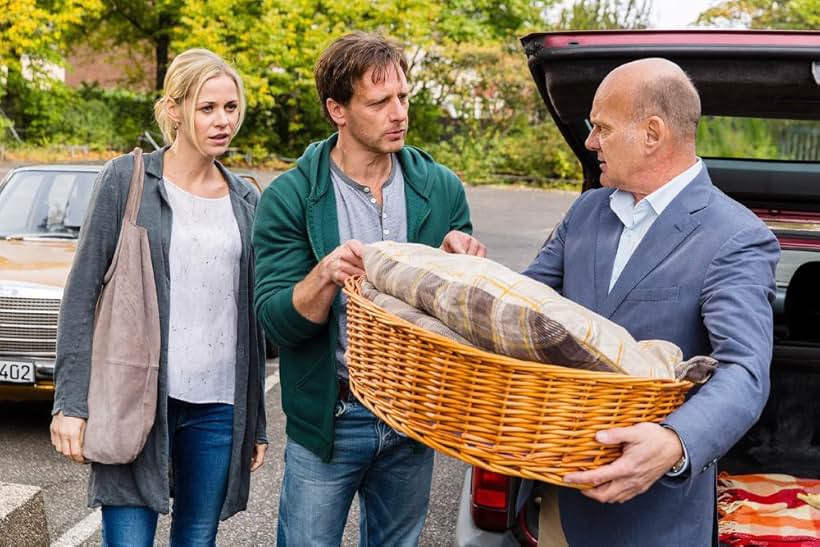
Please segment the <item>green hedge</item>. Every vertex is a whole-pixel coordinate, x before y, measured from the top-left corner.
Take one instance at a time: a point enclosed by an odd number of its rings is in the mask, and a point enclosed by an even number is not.
[[[580,165],[551,120],[532,123],[525,120],[519,120],[510,127],[477,124],[471,127],[460,122],[450,128],[450,136],[436,143],[418,143],[428,149],[435,158],[458,173],[464,181],[474,184],[501,183],[518,183],[541,187],[560,187],[573,186],[581,177]]]
[[[470,183],[517,182],[541,186],[554,186],[555,179],[580,179],[579,165],[550,120],[533,122],[525,115],[494,122],[475,120],[450,120],[425,94],[413,97],[408,142],[426,149],[440,162],[448,166]],[[152,112],[154,96],[120,89],[109,90],[87,85],[73,90],[58,81],[38,88],[25,81],[10,82],[3,105],[27,147],[83,146],[91,150],[125,151],[136,145],[145,129],[157,135]],[[278,157],[297,158],[307,144],[327,136],[333,129],[322,117],[318,105],[297,117],[291,111],[300,102],[271,109],[249,110],[243,127],[232,146],[258,166]],[[14,147],[6,130],[3,143]]]
[[[27,146],[83,145],[96,150],[125,150],[136,145],[139,137],[145,130],[153,127],[152,103],[154,99],[153,95],[136,93],[124,90],[107,90],[93,86],[86,86],[76,89],[70,88],[58,81],[34,84],[10,74],[3,99],[3,109]],[[1,135],[4,143],[11,146],[15,145],[7,130]]]

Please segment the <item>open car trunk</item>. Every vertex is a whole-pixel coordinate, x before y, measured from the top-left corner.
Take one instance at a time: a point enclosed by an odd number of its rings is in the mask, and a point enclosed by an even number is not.
[[[588,116],[597,86],[608,72],[620,64],[639,58],[657,56],[673,60],[689,74],[701,95],[703,115],[728,120],[798,120],[804,144],[796,153],[773,149],[752,159],[738,155],[712,158],[700,152],[704,136],[699,134],[698,149],[708,167],[713,182],[725,192],[754,210],[776,232],[784,252],[778,270],[778,292],[775,304],[775,346],[771,370],[772,392],[760,421],[720,463],[721,469],[736,473],[783,473],[809,478],[820,477],[820,277],[820,123],[820,32],[684,31],[605,31],[531,34],[522,39],[534,80],[554,121],[583,165],[584,190],[600,186],[600,171],[594,153],[587,151],[583,144],[590,130]],[[724,123],[765,123],[728,121]]]

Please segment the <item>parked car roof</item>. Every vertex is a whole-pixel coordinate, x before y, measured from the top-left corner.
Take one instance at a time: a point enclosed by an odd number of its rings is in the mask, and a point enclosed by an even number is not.
[[[10,171],[18,172],[23,171],[37,171],[58,172],[62,171],[79,172],[98,172],[103,168],[102,164],[81,164],[61,163],[59,164],[41,164],[20,166],[12,168]]]

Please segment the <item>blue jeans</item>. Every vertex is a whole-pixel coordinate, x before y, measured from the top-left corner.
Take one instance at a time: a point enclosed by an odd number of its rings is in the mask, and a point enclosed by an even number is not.
[[[169,445],[174,477],[174,496],[170,542],[172,546],[215,545],[219,517],[226,494],[232,445],[233,404],[195,404],[168,398]],[[154,542],[158,514],[147,507],[131,506],[102,506],[102,546],[151,547]]]
[[[288,439],[285,455],[285,471],[280,497],[277,537],[277,547],[336,546],[340,544],[350,506],[355,493],[359,493],[360,511],[360,547],[417,545],[427,512],[433,465],[433,451],[408,438],[398,434],[359,403],[339,401],[336,407],[335,434],[332,460],[326,463],[296,442]]]

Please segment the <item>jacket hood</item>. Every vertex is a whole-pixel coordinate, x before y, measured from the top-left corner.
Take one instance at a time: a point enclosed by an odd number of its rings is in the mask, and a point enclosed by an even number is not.
[[[297,161],[296,169],[308,180],[312,182],[311,189],[311,197],[315,199],[324,194],[330,188],[329,155],[338,140],[338,133],[334,133],[328,139],[310,144]],[[398,158],[406,184],[410,184],[419,194],[425,195],[429,193],[432,180],[429,176],[434,160],[427,152],[416,147],[405,145],[398,153]]]

